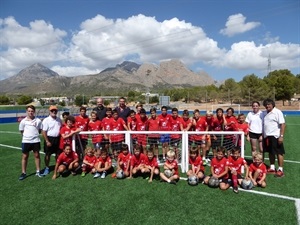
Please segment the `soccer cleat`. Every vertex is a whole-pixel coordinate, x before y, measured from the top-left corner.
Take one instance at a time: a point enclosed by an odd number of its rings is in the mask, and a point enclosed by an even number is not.
[[[284,177],[284,173],[280,170],[278,170],[276,174],[274,176],[278,178]]]
[[[267,174],[276,174],[276,170],[270,168],[267,170]]]
[[[25,179],[26,177],[26,173],[22,173],[19,178],[20,181]]]
[[[85,177],[86,175],[85,171],[84,173],[83,171],[81,174],[82,177]]]
[[[97,172],[97,174],[96,172],[93,178],[97,178],[100,177],[101,174]]]
[[[40,178],[44,177],[43,176],[40,172],[36,172],[36,176],[38,176]]]
[[[44,170],[44,171],[42,175],[44,176],[49,174],[50,172],[49,168],[47,166]]]
[[[238,187],[233,187],[233,192],[237,194],[239,193]]]
[[[101,175],[101,179],[104,179],[106,176],[106,172],[103,172]]]

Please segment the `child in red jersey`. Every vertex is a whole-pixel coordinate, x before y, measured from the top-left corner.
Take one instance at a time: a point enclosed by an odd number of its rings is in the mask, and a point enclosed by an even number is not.
[[[160,177],[162,181],[165,181],[171,184],[175,184],[178,182],[179,178],[178,164],[176,160],[175,159],[175,152],[171,150],[170,149],[167,153],[167,158],[165,163],[164,164],[164,172],[162,172],[160,173]]]
[[[199,156],[197,147],[195,146],[190,150],[189,154],[190,153],[189,159],[189,163],[191,167],[190,168],[187,172],[187,177],[194,176],[194,175],[198,177],[199,181],[202,181],[204,178],[204,173],[205,167],[204,169],[203,162],[201,156]]]
[[[92,111],[90,115],[91,115],[91,119],[88,125],[88,130],[91,131],[101,131],[102,129],[102,123],[101,121],[97,119],[97,113],[96,111]],[[94,147],[95,150],[100,153],[100,149],[102,148],[101,143],[102,143],[103,135],[101,134],[92,134],[92,143]]]
[[[139,116],[137,116],[135,111],[134,110],[130,110],[129,117],[127,119],[127,126],[129,131],[136,131],[137,129],[137,117],[141,117]],[[135,144],[137,144],[137,134],[131,134],[132,143]]]
[[[123,144],[122,146],[122,150],[120,154],[118,156],[117,164],[117,168],[116,173],[121,170],[123,171],[124,175],[124,177],[129,177],[130,175],[130,166],[131,154],[129,153],[129,149],[127,144]],[[117,176],[114,173],[113,177]]]
[[[217,156],[211,160],[211,176],[209,176],[205,177],[204,182],[206,184],[208,184],[209,178],[212,176],[220,180],[220,182],[219,186],[221,190],[227,190],[230,186],[228,180],[228,169],[229,163],[226,157],[225,156],[225,148],[223,147],[219,147],[217,150]]]
[[[100,178],[104,179],[106,177],[107,173],[111,173],[113,171],[112,162],[111,158],[108,156],[108,152],[105,148],[101,150],[100,156],[97,160],[96,165],[96,171],[97,171],[94,176],[94,178],[102,177]]]
[[[72,116],[68,116],[66,119],[66,125],[61,128],[60,133],[61,137],[60,140],[60,144],[59,148],[62,150],[64,149],[64,145],[66,144],[71,145],[72,143],[72,137],[73,135],[78,133],[81,131],[79,127],[78,129],[75,124],[75,118]],[[74,150],[75,152],[75,149],[71,149]]]
[[[170,130],[173,131],[181,131],[182,123],[182,119],[178,114],[178,109],[176,108],[172,108],[172,115],[169,120],[170,126]],[[176,158],[178,161],[179,157],[179,146],[182,138],[181,134],[171,134],[170,137],[170,143],[172,147],[172,148],[176,155]]]
[[[112,119],[113,121],[112,114],[112,108],[108,107],[106,110],[106,117],[102,119],[102,127],[103,131],[111,131],[112,129]],[[104,134],[103,137],[102,144],[102,148],[104,148],[109,149],[110,145],[110,135],[108,134]]]
[[[79,115],[75,117],[76,125],[76,127],[80,128],[82,132],[83,131],[88,131],[88,125],[90,120],[88,116],[87,114],[86,116],[86,111],[87,111],[86,107],[80,107],[80,113]],[[80,151],[80,155],[79,155],[81,160],[82,160],[84,151],[88,143],[88,135],[86,134],[80,134],[80,140],[81,144],[79,143],[79,139],[76,144],[78,151],[82,146],[82,151]],[[79,151],[78,152],[79,154]]]
[[[156,157],[154,156],[153,149],[149,149],[147,152],[147,155],[144,168],[140,171],[143,173],[149,173],[150,175],[148,182],[151,183],[154,175],[159,175],[159,166]]]
[[[134,145],[133,153],[134,151],[134,153],[131,158],[130,163],[130,174],[129,178],[131,178],[135,175],[139,175],[138,174],[144,167],[146,159],[146,156],[142,153],[141,152],[141,146],[137,145]]]
[[[240,156],[240,149],[239,147],[235,147],[232,151],[232,155],[228,157],[229,165],[229,169],[231,178],[233,185],[233,189],[234,193],[238,193],[238,185],[241,185],[241,183],[243,179],[241,169],[242,166],[244,166],[245,172],[245,179],[249,179],[248,176],[249,172],[249,168],[245,159]]]
[[[250,164],[249,172],[249,176],[254,186],[259,186],[263,188],[265,188],[267,184],[266,183],[266,178],[267,170],[265,165],[263,162],[263,157],[261,153],[259,152],[255,152],[253,158],[254,158],[254,162]]]
[[[95,152],[94,149],[90,147],[87,147],[85,150],[85,155],[83,159],[83,162],[81,168],[82,168],[82,172],[81,176],[84,177],[85,177],[87,172],[95,173],[96,171],[95,166],[94,168],[97,159],[95,155],[94,156]]]
[[[148,118],[146,115],[146,110],[142,108],[140,111],[139,117],[137,117],[137,121],[136,128],[137,131],[146,131],[146,127]],[[137,144],[138,144],[142,147],[142,151],[145,155],[147,153],[146,149],[147,143],[147,135],[145,134],[137,134]]]
[[[52,179],[56,179],[60,174],[61,173],[63,173],[69,170],[74,175],[76,175],[76,171],[79,167],[78,158],[78,156],[76,152],[72,151],[71,147],[69,144],[65,144],[63,152],[61,153],[57,159],[55,167],[54,172]]]
[[[245,115],[242,113],[238,115],[238,123],[236,125],[237,131],[241,131],[244,132],[245,139],[249,141],[250,141],[250,138],[248,138],[249,129],[249,125],[245,122]],[[238,139],[237,144],[238,147],[241,147],[241,139],[240,135],[238,135]]]
[[[210,130],[219,132],[224,130],[224,127],[227,123],[225,117],[224,112],[222,108],[217,108],[216,111],[216,115],[213,119],[211,126],[209,129]],[[216,134],[211,136],[211,140],[212,144],[211,144],[214,157],[216,157],[218,148],[221,144],[222,136],[221,134]]]
[[[146,130],[156,132],[154,131],[159,131],[159,123],[160,121],[156,113],[156,109],[151,107],[150,112],[151,115],[147,121],[146,126]],[[158,134],[152,133],[154,134],[148,134],[148,143],[150,146],[150,148],[154,149],[154,153],[159,163],[159,152],[158,148],[160,137],[160,135]]]

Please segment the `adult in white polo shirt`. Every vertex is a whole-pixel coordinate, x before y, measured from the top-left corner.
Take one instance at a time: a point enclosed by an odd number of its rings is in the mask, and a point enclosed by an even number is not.
[[[252,104],[252,112],[250,112],[248,113],[245,121],[248,123],[249,127],[249,132],[247,136],[247,140],[250,141],[252,153],[252,157],[257,150],[257,144],[260,152],[263,153],[263,146],[262,142],[263,138],[262,136],[263,130],[263,116],[262,112],[259,107],[260,107],[260,103],[256,101],[253,101]]]
[[[28,161],[29,156],[29,152],[32,150],[34,154],[35,160],[36,172],[36,176],[41,177],[43,176],[40,173],[40,139],[39,135],[41,131],[42,127],[42,121],[38,118],[35,117],[35,107],[32,105],[30,105],[26,107],[26,111],[27,115],[24,119],[22,119],[19,125],[19,131],[21,132],[22,136],[22,162],[21,160],[22,168],[22,173],[19,178],[19,180],[23,180],[27,177],[26,172]]]
[[[275,102],[271,99],[265,99],[263,104],[267,110],[263,112],[264,120],[263,118],[264,141],[264,151],[269,152],[270,166],[268,173],[275,173],[276,171],[275,177],[284,177],[283,169],[284,157],[285,152],[283,142],[284,138],[285,126],[285,120],[282,111],[275,107]],[[277,156],[278,164],[278,168],[277,173],[275,167],[275,156]]]
[[[56,156],[55,155],[56,159],[60,153],[59,145],[60,141],[60,129],[62,125],[62,121],[61,120],[57,115],[58,109],[56,106],[52,105],[49,108],[49,116],[44,119],[42,125],[43,125],[42,134],[44,138],[44,148],[45,156],[44,160],[45,164],[45,167],[43,175],[47,175],[50,171],[49,166],[50,162],[51,154],[55,154]]]

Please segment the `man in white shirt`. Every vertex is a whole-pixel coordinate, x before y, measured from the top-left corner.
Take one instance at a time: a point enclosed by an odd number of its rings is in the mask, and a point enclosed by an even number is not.
[[[41,177],[43,176],[40,172],[40,139],[39,135],[41,131],[42,127],[42,121],[38,118],[35,117],[35,107],[32,105],[30,105],[26,107],[27,116],[23,119],[21,121],[19,125],[19,131],[21,132],[22,138],[22,162],[21,160],[22,168],[22,173],[19,178],[19,180],[23,180],[27,177],[26,172],[28,161],[29,156],[29,152],[32,150],[34,154],[35,159],[36,171],[36,176]]]
[[[45,163],[45,167],[43,175],[47,175],[50,171],[49,166],[51,155],[51,154],[55,154],[57,159],[60,152],[59,148],[60,138],[60,129],[62,125],[62,121],[61,120],[57,115],[58,109],[56,106],[52,105],[49,108],[49,116],[43,120],[42,125],[43,125],[42,134],[44,138],[44,147],[45,157],[44,159]]]
[[[263,113],[263,117],[264,145],[264,151],[269,153],[270,167],[268,170],[269,173],[275,173],[275,177],[284,177],[283,169],[284,157],[285,152],[283,142],[284,138],[285,126],[285,120],[282,111],[275,107],[275,102],[271,99],[265,99],[263,103],[266,109]],[[277,155],[278,164],[278,168],[277,173],[275,167],[275,155]]]

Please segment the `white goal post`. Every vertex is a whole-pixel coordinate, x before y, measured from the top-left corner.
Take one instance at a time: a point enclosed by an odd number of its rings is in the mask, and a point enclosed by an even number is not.
[[[129,146],[131,146],[129,151],[132,151],[132,137],[131,139],[132,134],[147,134],[145,135],[154,134],[180,134],[181,136],[181,157],[179,162],[178,162],[181,168],[182,173],[186,173],[188,171],[189,167],[189,135],[196,135],[194,134],[202,135],[200,134],[210,135],[214,134],[215,135],[232,135],[239,136],[241,141],[241,157],[245,158],[244,157],[245,155],[244,151],[245,141],[244,133],[241,131],[218,131],[220,132],[214,131],[205,132],[195,131],[154,131],[156,132],[150,131],[82,131],[78,134],[86,134],[90,135],[95,134],[125,134],[125,143]],[[76,142],[75,144],[76,135],[73,135],[73,139],[72,144],[73,150],[76,149]],[[241,172],[244,172],[243,168]]]
[[[218,108],[222,108],[225,111],[230,107],[234,109],[236,113],[240,114],[240,104],[214,104],[216,105],[212,105],[211,108],[212,112],[216,112],[214,111]]]

